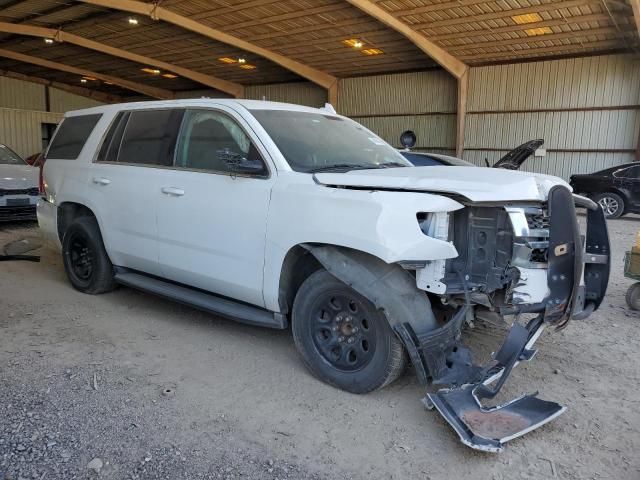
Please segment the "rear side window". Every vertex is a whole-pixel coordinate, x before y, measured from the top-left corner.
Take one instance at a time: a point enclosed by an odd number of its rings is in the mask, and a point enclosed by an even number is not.
[[[173,166],[173,156],[177,135],[184,112],[183,110],[147,110],[143,111],[131,111],[120,143],[117,161],[122,163],[167,166]],[[116,136],[114,133],[114,141]]]
[[[102,115],[103,114],[93,114],[91,115],[84,115],[65,118],[59,128],[47,153],[47,158],[73,160],[77,159],[88,138]]]
[[[102,162],[116,162],[121,144],[123,133],[130,115],[130,112],[120,112],[115,118],[105,138],[98,154],[97,161]]]

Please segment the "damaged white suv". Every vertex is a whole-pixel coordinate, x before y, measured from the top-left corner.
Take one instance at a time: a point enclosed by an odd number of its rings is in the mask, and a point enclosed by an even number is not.
[[[557,178],[514,171],[463,167],[414,167],[374,133],[332,110],[260,101],[203,99],[111,105],[67,113],[45,157],[43,198],[37,209],[42,232],[62,249],[65,269],[74,288],[94,295],[124,284],[251,324],[284,329],[291,323],[294,340],[305,364],[321,380],[354,393],[366,393],[393,382],[411,360],[420,381],[449,387],[426,396],[425,403],[438,409],[467,445],[487,451],[499,451],[504,443],[560,415],[565,407],[528,395],[501,407],[483,407],[479,400],[494,397],[516,363],[533,358],[533,344],[546,324],[563,327],[573,317],[585,317],[600,305],[609,279],[609,241],[602,211],[591,201],[571,194],[569,185]],[[488,365],[476,365],[460,338],[465,321],[475,317],[515,319],[503,344]],[[575,207],[587,208],[587,233],[581,237]],[[533,318],[521,323],[521,313]]]

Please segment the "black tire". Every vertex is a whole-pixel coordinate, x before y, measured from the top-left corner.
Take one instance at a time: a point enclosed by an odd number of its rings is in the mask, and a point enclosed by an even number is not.
[[[626,291],[625,299],[629,307],[633,310],[640,310],[640,282],[636,282],[628,288],[627,293]]]
[[[117,285],[114,279],[113,266],[107,255],[96,218],[87,216],[74,220],[65,232],[62,243],[64,268],[73,287],[81,292],[89,294],[98,294],[107,292],[114,289]]]
[[[625,206],[625,201],[623,197],[613,192],[605,192],[592,196],[593,201],[599,204],[603,208],[606,218],[613,219],[618,218],[624,214]]]
[[[390,327],[384,315],[368,300],[323,269],[312,273],[302,284],[295,297],[292,313],[292,330],[296,347],[308,369],[319,379],[331,385],[352,393],[361,394],[370,392],[388,385],[401,375],[406,365],[406,357],[403,346]]]

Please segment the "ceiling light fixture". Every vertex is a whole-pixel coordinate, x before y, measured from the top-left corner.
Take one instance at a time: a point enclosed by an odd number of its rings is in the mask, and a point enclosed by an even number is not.
[[[251,64],[248,64],[247,63],[239,65],[240,68],[247,70],[252,70],[257,68],[257,67]]]
[[[82,79],[89,81],[97,81],[97,79],[93,77],[89,76],[83,76]]]
[[[363,55],[371,56],[380,55],[384,53],[381,49],[375,48],[371,48],[362,50]]]
[[[45,44],[53,44],[54,42],[54,40],[50,38],[45,38],[44,40]]]
[[[517,24],[527,24],[532,23],[539,22],[543,20],[541,16],[537,13],[531,13],[527,14],[523,14],[514,16],[511,17],[513,21]]]
[[[227,57],[222,57],[217,59],[222,63],[231,64],[238,62],[235,59]]]
[[[128,23],[131,25],[138,25],[139,23],[138,19],[133,17],[129,17],[128,19]]]
[[[82,83],[87,83],[87,79],[83,78],[81,78],[80,81]]]
[[[162,76],[169,79],[174,79],[178,77],[177,75],[170,73],[163,73]]]
[[[548,27],[537,27],[539,28],[535,28],[527,29],[525,31],[526,35],[531,36],[537,36],[542,35],[551,34],[554,32]]]
[[[364,44],[361,40],[357,39],[346,39],[341,42],[347,46],[357,49],[363,48]]]
[[[148,68],[148,67],[146,68],[142,68],[141,71],[143,71],[143,72],[155,75],[159,75],[161,73],[160,70],[156,69]]]
[[[238,58],[238,63],[243,64],[247,63],[246,62],[246,59],[244,58]]]

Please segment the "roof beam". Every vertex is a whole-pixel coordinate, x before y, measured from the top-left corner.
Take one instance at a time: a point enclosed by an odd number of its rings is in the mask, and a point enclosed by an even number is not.
[[[71,93],[77,95],[93,99],[105,103],[119,103],[123,101],[123,98],[117,95],[110,94],[89,89],[84,87],[74,86],[64,83],[14,72],[9,70],[4,70],[0,69],[0,76],[42,85]]]
[[[160,20],[201,35],[213,40],[253,53],[269,60],[313,82],[327,89],[331,88],[337,81],[336,77],[290,58],[219,30],[205,25],[197,21],[171,11],[154,3],[147,3],[135,0],[81,0],[82,2],[147,16],[155,20]]]
[[[170,99],[175,97],[172,91],[149,86],[112,76],[79,68],[64,64],[20,53],[10,50],[0,49],[0,57],[2,57],[47,68],[66,72],[81,76],[92,77],[124,88],[133,91],[155,98],[162,99]]]
[[[629,0],[631,4],[633,10],[633,14],[638,32],[640,35],[640,0]]]
[[[239,84],[201,73],[169,63],[117,48],[60,30],[29,25],[0,22],[0,32],[54,39],[59,42],[65,42],[141,64],[146,66],[150,66],[169,71],[196,82],[232,95],[236,97],[242,97],[245,88]]]
[[[465,74],[469,67],[464,63],[428,39],[421,33],[415,30],[409,25],[400,20],[370,0],[346,0],[351,4],[371,16],[403,35],[455,77],[459,79]]]

